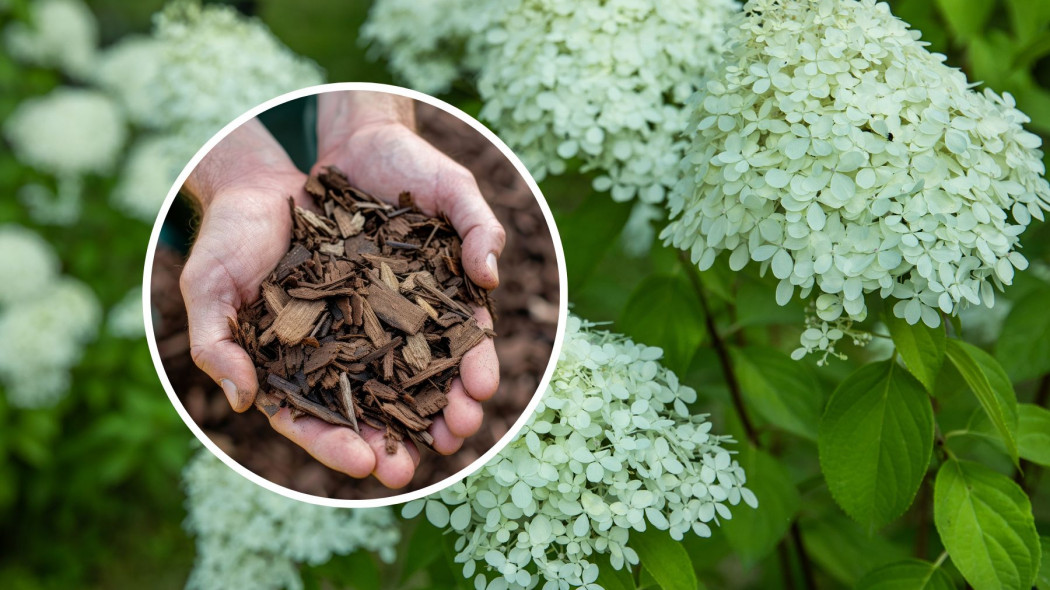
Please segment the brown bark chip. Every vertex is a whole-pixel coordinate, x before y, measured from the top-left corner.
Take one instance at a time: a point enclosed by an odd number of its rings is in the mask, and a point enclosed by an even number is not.
[[[305,188],[324,214],[288,204],[294,226],[291,248],[262,286],[258,303],[244,307],[231,327],[238,342],[249,352],[265,379],[259,390],[268,416],[276,412],[277,404],[291,407],[294,414],[309,415],[358,431],[359,420],[384,432],[390,453],[406,438],[429,447],[434,440],[425,431],[448,403],[446,394],[458,372],[462,356],[492,332],[481,329],[471,315],[471,307],[489,307],[488,293],[471,282],[462,271],[460,239],[448,222],[427,217],[414,208],[410,195],[403,194],[396,209],[352,187],[343,173],[331,166],[308,180]]]

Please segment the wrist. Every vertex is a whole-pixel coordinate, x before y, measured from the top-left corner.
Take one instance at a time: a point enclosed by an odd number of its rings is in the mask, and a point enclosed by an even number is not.
[[[386,126],[403,127],[415,133],[416,125],[413,103],[409,98],[379,92],[358,91],[354,92],[334,92],[322,94],[318,97],[318,154],[332,153],[359,133]]]
[[[256,194],[265,196],[275,192],[274,187],[301,185],[304,180],[303,174],[297,169],[282,148],[257,119],[252,119],[234,131],[213,148],[199,163],[183,185],[182,191],[203,209],[207,209],[215,200],[232,195]],[[276,195],[283,199],[289,195]]]

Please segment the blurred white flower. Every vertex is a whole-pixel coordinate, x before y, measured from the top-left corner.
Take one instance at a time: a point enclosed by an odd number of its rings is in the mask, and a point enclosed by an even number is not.
[[[962,73],[943,64],[944,57],[927,51],[918,34],[873,0],[829,0],[818,3],[751,0],[731,28],[731,49],[720,71],[691,102],[695,111],[689,130],[690,153],[681,163],[682,179],[668,200],[672,222],[662,234],[666,242],[689,252],[700,269],[708,269],[720,253],[730,250],[729,267],[737,271],[753,260],[780,280],[776,301],[783,305],[797,292],[803,299],[815,293],[815,315],[825,323],[866,318],[865,294],[895,299],[892,312],[911,323],[940,324],[939,313],[955,314],[970,304],[993,305],[995,289],[1011,283],[1015,272],[1028,267],[1018,248],[1018,235],[1050,206],[1050,187],[1044,179],[1039,138],[1021,127],[1030,120],[1016,109],[1012,96],[975,92]]]
[[[0,282],[0,309],[12,304],[37,297],[59,274],[59,260],[52,248],[40,235],[19,225],[0,225],[0,276],[7,278]]]
[[[100,54],[92,74],[93,81],[102,89],[108,92],[120,102],[131,122],[138,125],[147,125],[154,116],[154,111],[161,107],[150,96],[149,87],[160,82],[162,70],[161,55],[163,44],[158,40],[148,36],[132,35],[123,38]]]
[[[95,336],[100,319],[101,308],[93,292],[84,284],[72,278],[61,277],[42,286],[31,297],[3,307],[0,311],[0,381],[5,387],[8,400],[12,405],[23,407],[41,407],[54,404],[67,392],[70,383],[69,368],[78,363],[84,345]]]
[[[122,299],[107,312],[106,328],[110,334],[120,338],[133,339],[142,338],[145,334],[145,329],[142,300],[142,287],[134,287]]]
[[[197,561],[187,583],[187,588],[201,590],[236,588],[252,588],[260,590],[284,588],[302,589],[297,563],[320,564],[339,554],[345,554],[358,550],[376,551],[383,561],[393,562],[400,532],[389,508],[363,509],[341,509],[318,506],[289,499],[258,486],[231,470],[207,450],[202,448],[183,472],[183,481],[188,497],[185,527],[197,537]]]
[[[160,207],[185,163],[193,156],[193,152],[187,153],[184,142],[173,136],[156,135],[139,138],[129,152],[118,182],[110,197],[111,201],[116,208],[131,216],[152,224],[158,215]]]
[[[81,177],[65,174],[56,178],[57,190],[53,190],[49,187],[40,183],[27,183],[18,188],[16,194],[18,198],[26,208],[31,218],[38,223],[48,225],[72,225],[78,220],[81,213],[81,196],[83,184]]]
[[[569,161],[578,159],[584,171],[600,171],[593,188],[610,193],[617,202],[637,197],[647,203],[662,203],[666,190],[673,186],[687,144],[679,138],[688,120],[684,101],[697,90],[717,64],[726,39],[725,24],[739,6],[732,0],[625,0],[614,2],[596,0],[568,3],[556,0],[519,0],[500,4],[480,40],[481,62],[477,85],[484,104],[481,114],[518,153],[537,179],[564,171]]]
[[[257,19],[244,17],[231,7],[216,5],[202,6],[183,2],[170,5],[156,17],[153,37],[160,43],[156,68],[162,75],[155,76],[145,85],[146,97],[124,97],[125,103],[153,105],[153,109],[140,109],[148,126],[179,134],[198,147],[230,121],[256,105],[287,92],[323,82],[323,73],[314,63],[291,52]]]
[[[465,0],[431,0],[423,3],[413,0],[376,0],[371,7],[368,18],[360,30],[360,41],[371,45],[370,55],[384,55],[392,72],[410,87],[429,94],[440,94],[448,91],[454,81],[462,76],[474,72],[471,58],[465,50],[471,34],[481,31],[486,19],[485,14],[492,2],[469,2]]]
[[[25,164],[60,177],[78,176],[87,173],[106,174],[116,165],[127,135],[124,118],[119,108],[106,94],[94,90],[60,87],[43,96],[28,99],[20,103],[4,124],[4,133],[11,144],[16,158]]]
[[[407,518],[423,512],[434,526],[449,527],[459,535],[455,545],[465,578],[475,577],[476,589],[531,589],[542,583],[545,590],[593,587],[599,571],[593,554],[605,554],[616,570],[638,563],[638,554],[629,546],[629,531],[655,527],[678,539],[690,532],[705,537],[712,535],[711,526],[731,517],[730,507],[742,502],[757,508],[757,497],[745,487],[746,474],[725,448],[733,439],[713,434],[705,415],[692,415],[687,405],[696,399],[695,391],[679,384],[676,375],[658,364],[662,350],[637,344],[621,335],[598,331],[570,315],[563,348],[550,385],[540,405],[520,436],[482,469],[433,496],[407,504],[403,513]]]
[[[86,5],[79,0],[36,0],[28,4],[29,23],[13,22],[4,29],[5,46],[12,56],[19,60],[41,66],[58,68],[75,77],[84,77],[92,67],[98,42],[98,26],[94,16]]]

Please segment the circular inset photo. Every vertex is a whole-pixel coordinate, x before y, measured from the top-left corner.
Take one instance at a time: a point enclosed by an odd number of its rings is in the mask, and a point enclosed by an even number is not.
[[[146,264],[147,332],[158,372],[171,400],[192,431],[210,450],[245,477],[287,496],[326,505],[373,506],[415,499],[458,481],[497,453],[521,429],[549,381],[566,319],[565,266],[556,227],[534,180],[505,144],[471,117],[444,102],[406,89],[374,84],[330,84],[283,95],[239,117],[201,149],[173,187],[153,231]]]

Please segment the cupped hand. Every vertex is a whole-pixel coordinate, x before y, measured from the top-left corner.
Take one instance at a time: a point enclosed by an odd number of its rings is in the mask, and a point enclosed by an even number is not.
[[[380,117],[360,123],[345,125],[333,124],[339,118],[340,105],[322,94],[319,109],[319,156],[313,172],[332,164],[345,172],[353,186],[394,204],[402,192],[410,192],[417,207],[426,215],[446,217],[463,239],[463,266],[468,277],[482,288],[493,289],[499,284],[497,262],[505,244],[505,232],[484,199],[472,174],[419,136],[401,120]],[[434,450],[449,455],[459,449],[465,438],[477,432],[483,419],[481,404],[495,394],[499,384],[499,365],[492,339],[488,337],[464,355],[460,367],[460,378],[454,380],[443,415],[435,419],[429,431],[434,438]],[[381,467],[388,481],[409,481],[416,467],[406,457]],[[492,328],[492,319],[487,310],[475,307],[475,317],[481,327]],[[359,102],[350,108],[368,108]],[[325,129],[323,125],[333,125],[335,130]]]

